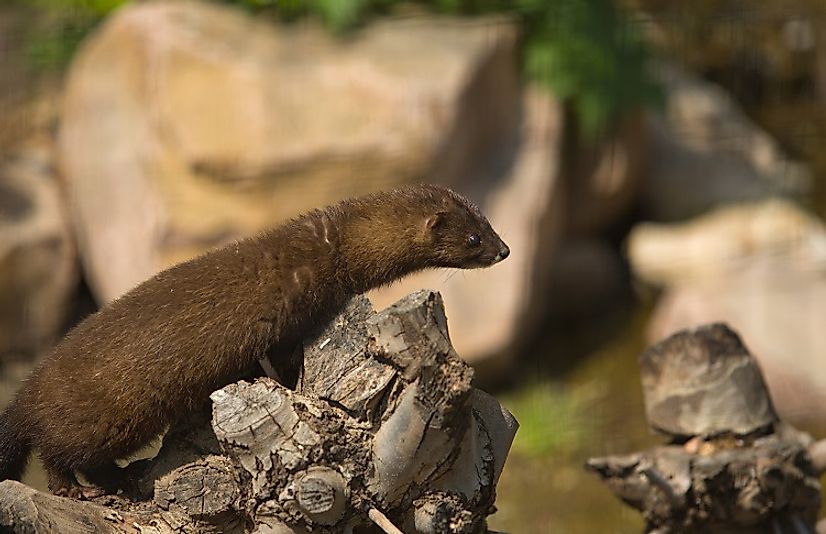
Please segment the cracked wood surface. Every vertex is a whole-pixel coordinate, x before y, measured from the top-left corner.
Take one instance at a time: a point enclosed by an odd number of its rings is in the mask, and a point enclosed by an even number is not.
[[[518,424],[494,398],[471,387],[472,371],[451,348],[441,297],[435,292],[421,291],[376,314],[365,298],[355,298],[333,322],[304,341],[304,360],[295,392],[268,378],[233,383],[212,394],[212,413],[196,413],[170,430],[157,457],[129,466],[134,487],[128,496],[106,496],[89,503],[43,494],[13,481],[0,484],[0,524],[15,532],[112,532],[177,533],[248,532],[267,533],[340,532],[353,528],[372,530],[369,510],[378,509],[407,533],[485,533],[485,518],[493,506],[496,484]]]
[[[646,520],[646,532],[661,534],[676,533],[746,534],[750,533],[797,534],[813,532],[821,498],[819,475],[824,461],[811,437],[780,421],[772,408],[772,402],[758,365],[736,333],[723,324],[712,324],[676,333],[647,350],[639,357],[648,421],[653,429],[671,438],[671,444],[628,455],[589,459],[587,465],[619,498],[642,513]]]

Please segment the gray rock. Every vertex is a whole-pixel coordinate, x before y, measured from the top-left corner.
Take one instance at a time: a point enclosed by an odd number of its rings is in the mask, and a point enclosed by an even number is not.
[[[736,333],[723,324],[714,324],[679,332],[644,351],[639,360],[648,422],[656,430],[676,437],[711,436],[722,434],[747,435],[770,428],[777,420],[769,394],[756,361],[747,350]]]
[[[662,339],[678,330],[714,321],[724,321],[743,334],[760,364],[779,415],[793,423],[822,425],[826,419],[826,361],[823,357],[825,347],[820,318],[826,314],[826,228],[820,219],[788,201],[772,200],[722,208],[684,223],[639,225],[632,231],[627,249],[634,274],[649,284],[666,286],[648,326],[648,339],[653,342]]]
[[[799,196],[811,190],[812,182],[811,173],[805,166],[784,154],[777,142],[750,120],[724,90],[695,76],[676,66],[661,64],[655,71],[663,86],[666,101],[662,112],[649,115],[650,128],[648,158],[645,165],[642,193],[642,207],[645,215],[655,220],[672,221],[695,216],[724,203],[751,201],[779,195]]]

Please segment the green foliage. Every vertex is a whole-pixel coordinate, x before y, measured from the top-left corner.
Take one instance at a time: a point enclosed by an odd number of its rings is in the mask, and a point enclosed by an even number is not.
[[[523,31],[522,56],[525,76],[544,85],[572,107],[579,119],[584,133],[588,136],[597,135],[623,114],[659,100],[658,90],[645,73],[646,47],[630,22],[623,17],[610,0],[419,0],[414,2],[436,12],[469,15],[488,13],[510,13],[518,19]],[[387,12],[402,0],[221,0],[254,12],[271,13],[286,21],[306,16],[316,16],[337,34],[352,31],[371,17]],[[67,59],[83,34],[98,20],[129,0],[35,0],[38,4],[59,14],[56,19],[65,21],[66,25],[49,35],[41,33],[33,41],[39,63],[59,62]]]
[[[57,11],[63,10],[68,11],[82,12],[91,16],[101,17],[108,14],[118,7],[128,2],[128,0],[34,0],[34,4]]]
[[[27,25],[25,36],[25,47],[28,58],[32,65],[39,68],[59,67],[68,63],[80,43],[103,17],[129,0],[32,0],[28,2],[20,0],[17,3],[33,10],[36,20]]]
[[[622,113],[659,99],[658,89],[645,72],[647,50],[642,40],[629,21],[624,19],[612,5],[610,0],[561,0],[552,4],[539,0],[523,0],[522,4],[528,15],[523,17],[525,28],[524,67],[527,77],[537,80],[547,86],[561,99],[571,102],[578,115],[584,132],[593,136]]]
[[[514,414],[520,424],[513,447],[514,452],[533,457],[570,453],[581,448],[593,438],[599,425],[595,415],[589,409],[596,397],[591,389],[585,386],[573,388],[551,383],[536,383],[522,388],[513,394],[502,399],[502,403]]]
[[[631,21],[624,17],[611,0],[432,0],[423,2],[445,12],[470,14],[492,12],[508,12],[518,17],[523,32],[522,61],[525,76],[549,88],[558,98],[569,103],[579,119],[582,131],[588,137],[595,137],[621,116],[642,106],[658,103],[661,97],[659,89],[647,75],[646,66],[648,53],[644,42]]]
[[[87,23],[76,24],[70,25],[62,24],[57,33],[41,27],[34,29],[28,37],[26,53],[31,64],[39,68],[45,68],[67,64],[75,51],[93,24],[91,21]]]

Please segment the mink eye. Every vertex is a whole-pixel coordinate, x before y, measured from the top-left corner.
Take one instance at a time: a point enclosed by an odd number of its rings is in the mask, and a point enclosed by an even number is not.
[[[472,247],[476,247],[480,245],[481,243],[481,238],[476,234],[470,234],[467,239],[468,245]]]

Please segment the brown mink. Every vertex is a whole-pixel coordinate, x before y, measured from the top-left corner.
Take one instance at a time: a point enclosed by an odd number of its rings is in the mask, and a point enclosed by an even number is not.
[[[272,350],[289,352],[303,337],[332,318],[352,296],[425,268],[473,268],[490,266],[507,257],[509,250],[477,208],[450,189],[431,185],[416,185],[353,199],[303,215],[257,237],[242,240],[160,272],[78,324],[37,367],[0,418],[0,480],[20,477],[32,447],[38,450],[48,474],[50,491],[83,498],[101,490],[80,486],[74,476],[77,470],[94,483],[105,485],[117,468],[113,461],[133,453],[159,435],[179,416],[198,406],[214,390],[234,380]]]

